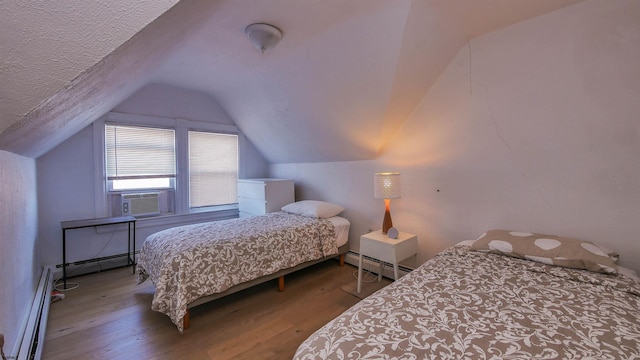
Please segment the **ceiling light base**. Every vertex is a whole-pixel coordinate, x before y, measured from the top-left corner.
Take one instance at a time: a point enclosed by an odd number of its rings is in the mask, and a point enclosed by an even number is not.
[[[282,34],[281,30],[274,26],[269,24],[263,23],[255,23],[246,27],[245,30],[246,35],[251,42],[254,47],[259,50],[263,53],[267,50],[274,47],[282,38]]]

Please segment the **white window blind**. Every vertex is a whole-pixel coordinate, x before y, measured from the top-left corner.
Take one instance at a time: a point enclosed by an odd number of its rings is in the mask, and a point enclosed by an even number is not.
[[[175,178],[176,174],[175,149],[175,130],[169,129],[113,125],[106,124],[105,129],[105,136],[106,170],[108,180],[117,181],[123,181],[145,179]]]
[[[238,135],[193,131],[189,131],[188,137],[189,149],[189,183],[190,208],[237,203],[238,157]]]

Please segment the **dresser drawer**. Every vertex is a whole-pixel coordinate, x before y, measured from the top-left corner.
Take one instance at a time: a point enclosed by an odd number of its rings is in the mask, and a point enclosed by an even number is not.
[[[256,216],[255,214],[252,214],[245,212],[240,211],[239,214],[239,218],[244,218]]]
[[[240,180],[238,183],[238,195],[239,197],[255,199],[262,200],[266,200],[266,184],[263,182],[250,181],[248,180],[244,181]]]
[[[238,206],[240,212],[244,212],[256,215],[264,214],[268,212],[267,209],[267,202],[263,200],[251,199],[249,198],[239,197]]]

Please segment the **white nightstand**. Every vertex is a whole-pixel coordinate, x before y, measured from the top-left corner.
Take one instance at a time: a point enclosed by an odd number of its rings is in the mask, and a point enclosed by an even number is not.
[[[394,279],[398,280],[398,262],[417,254],[417,236],[409,233],[400,232],[397,239],[392,239],[379,230],[361,236],[360,242],[357,291],[359,294],[361,290],[362,274],[362,268],[363,256],[368,256],[380,260],[380,269],[378,279],[380,281],[382,274],[384,262],[392,263],[394,268]]]

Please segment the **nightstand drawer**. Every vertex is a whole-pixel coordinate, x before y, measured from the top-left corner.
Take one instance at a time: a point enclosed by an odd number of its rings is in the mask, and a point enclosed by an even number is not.
[[[417,253],[417,236],[409,233],[400,233],[397,239],[391,239],[386,235],[378,231],[367,234],[361,236],[360,243],[360,253],[366,256],[372,257],[383,261],[392,263],[400,261],[410,257]]]
[[[393,262],[394,258],[394,250],[393,246],[383,243],[377,241],[373,241],[366,239],[361,239],[360,248],[360,252],[364,255],[380,260],[387,262]]]

